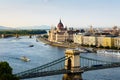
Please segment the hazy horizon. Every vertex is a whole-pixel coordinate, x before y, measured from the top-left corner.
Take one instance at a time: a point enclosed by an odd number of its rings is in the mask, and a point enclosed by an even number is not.
[[[23,26],[33,26],[37,25],[38,26],[42,25],[55,26],[58,24],[60,19],[61,19],[64,25],[64,26],[73,27],[88,27],[92,25],[94,27],[107,27],[120,26],[120,9],[119,11],[120,4],[119,6],[120,2],[119,0],[0,0],[0,25],[3,26],[11,27],[15,28]]]

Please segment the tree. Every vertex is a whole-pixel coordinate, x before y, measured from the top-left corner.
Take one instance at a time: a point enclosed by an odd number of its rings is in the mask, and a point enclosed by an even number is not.
[[[0,80],[19,80],[16,76],[12,74],[12,69],[7,62],[0,62]]]
[[[43,35],[44,38],[48,38],[48,35]]]

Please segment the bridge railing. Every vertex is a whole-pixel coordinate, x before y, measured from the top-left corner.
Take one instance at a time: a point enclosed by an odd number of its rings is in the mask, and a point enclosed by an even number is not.
[[[63,67],[65,67],[64,63],[66,59],[67,60],[72,57],[65,57],[67,56],[63,57],[48,63],[38,67],[28,70],[15,74],[16,76],[20,77],[20,79],[32,78],[46,76],[60,74],[71,73],[71,70],[68,70]],[[100,60],[93,59],[82,56],[80,56],[80,63],[81,61],[80,66],[80,71],[77,72],[77,71],[73,73],[81,73],[82,70],[82,72],[92,70],[102,69],[116,67],[120,67],[120,62],[112,62]]]
[[[48,63],[38,67],[28,70],[15,74],[17,76],[21,76],[28,75],[32,73],[41,72],[49,71],[58,70],[56,68],[58,68],[59,71],[60,70],[64,69],[64,63],[61,63],[68,59],[71,57],[65,57],[67,56],[63,57]],[[55,64],[56,66],[56,67],[55,69]]]
[[[120,67],[120,62],[113,62],[100,60],[89,58],[82,56],[80,56],[80,60],[81,64],[80,67],[81,65],[81,70],[88,71],[93,70],[104,69],[109,68]]]
[[[84,67],[86,66],[89,67],[93,65],[108,64],[110,64],[114,62],[100,60],[90,58],[82,56],[80,56],[80,59],[81,65],[79,66]]]

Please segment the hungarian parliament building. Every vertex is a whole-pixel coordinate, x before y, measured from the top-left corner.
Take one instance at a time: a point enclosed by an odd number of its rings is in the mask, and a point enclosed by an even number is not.
[[[66,26],[65,28],[63,24],[61,21],[60,19],[60,21],[56,27],[50,29],[49,33],[47,34],[49,35],[48,40],[51,42],[62,42],[69,41],[73,41],[73,36],[74,34],[80,32],[76,30],[73,30],[73,28],[69,28],[69,30]]]

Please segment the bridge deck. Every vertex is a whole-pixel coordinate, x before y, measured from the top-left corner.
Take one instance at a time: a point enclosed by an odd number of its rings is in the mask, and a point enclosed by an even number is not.
[[[96,66],[92,65],[91,67],[86,66],[81,68],[82,71],[83,69],[84,73],[86,71],[97,70],[102,69],[113,68],[120,67],[120,63],[113,63],[109,64],[103,64]]]
[[[82,73],[84,72],[80,70],[75,72],[71,72],[71,70],[68,70],[63,69],[59,70],[47,71],[34,73],[25,74],[18,77],[21,79],[26,79],[30,78],[41,77],[55,75],[62,74],[73,73],[71,74],[75,73],[73,74],[78,73]]]
[[[24,79],[33,78],[47,76],[62,74],[66,74],[70,73],[74,74],[78,73],[76,74],[80,74],[84,72],[93,70],[104,69],[111,68],[120,67],[120,62],[114,62],[102,61],[88,58],[82,57],[80,58],[83,58],[88,62],[90,63],[82,66],[81,64],[81,67],[75,71],[73,72],[72,70],[68,70],[64,69],[64,66],[60,66],[62,67],[59,66],[64,63],[61,62],[65,62],[64,61],[69,59],[70,58],[72,57],[63,57],[61,58],[60,58],[44,65],[38,67],[28,70],[26,70],[26,71],[15,74],[17,76],[21,79]],[[53,69],[55,70],[51,70],[50,68],[52,65],[52,69]],[[100,61],[100,65],[99,63]],[[92,65],[89,65],[90,64]],[[58,66],[55,66],[56,65]]]

